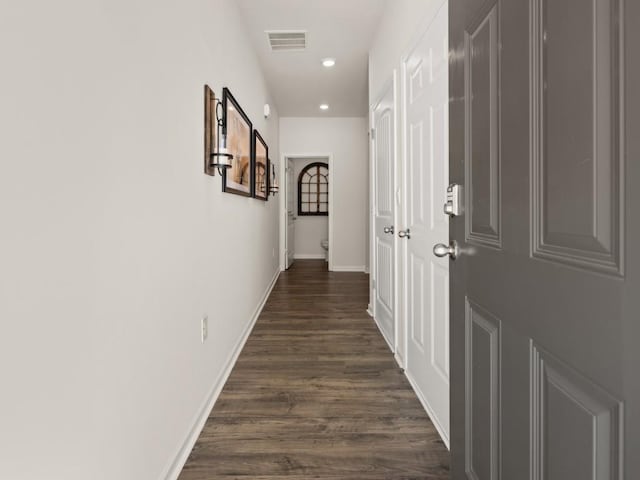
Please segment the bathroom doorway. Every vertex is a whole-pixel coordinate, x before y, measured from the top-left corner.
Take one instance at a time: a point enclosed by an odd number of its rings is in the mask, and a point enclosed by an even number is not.
[[[282,183],[286,188],[281,202],[282,212],[282,264],[283,269],[288,269],[296,260],[311,259],[326,261],[327,269],[332,270],[331,240],[332,224],[332,182],[331,155],[284,155],[283,160],[284,169]]]

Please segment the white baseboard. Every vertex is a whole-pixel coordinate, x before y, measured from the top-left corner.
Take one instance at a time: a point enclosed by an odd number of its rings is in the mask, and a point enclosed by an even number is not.
[[[294,254],[294,259],[320,259],[324,260],[326,255],[322,254]]]
[[[250,321],[246,327],[232,351],[222,371],[216,380],[211,390],[197,414],[187,437],[184,441],[175,458],[165,471],[164,480],[177,480],[209,416],[253,328],[280,274],[279,268],[267,288]]]
[[[404,370],[406,365],[404,359],[404,358],[401,353],[397,350],[394,355],[395,360],[399,367]]]
[[[438,432],[446,447],[450,450],[450,444],[449,437],[435,415],[432,409],[426,399],[408,371],[406,369],[404,372],[406,377],[411,385],[418,398],[433,424]]]
[[[338,266],[334,265],[332,269],[332,271],[337,272],[364,272],[365,267],[363,266],[365,265],[357,266]]]
[[[389,339],[376,318],[372,315],[370,316],[372,316],[377,327],[382,336],[387,344],[387,345],[392,353],[395,354],[395,350],[393,345],[390,341],[390,339]]]

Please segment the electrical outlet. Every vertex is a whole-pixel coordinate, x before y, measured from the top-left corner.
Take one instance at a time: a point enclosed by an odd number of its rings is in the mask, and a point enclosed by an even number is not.
[[[207,339],[208,337],[208,316],[206,315],[202,317],[201,322],[201,340],[203,344]]]

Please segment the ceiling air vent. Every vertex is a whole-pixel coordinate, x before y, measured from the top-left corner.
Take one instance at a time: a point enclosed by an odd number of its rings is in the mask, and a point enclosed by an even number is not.
[[[287,51],[304,50],[306,47],[306,31],[266,31],[269,41],[270,46],[272,51]]]

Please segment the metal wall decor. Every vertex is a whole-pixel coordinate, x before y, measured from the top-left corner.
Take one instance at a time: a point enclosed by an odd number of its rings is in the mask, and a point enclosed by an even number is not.
[[[224,113],[222,107],[222,102],[215,98],[213,91],[205,84],[204,96],[205,102],[204,110],[205,114],[204,125],[205,125],[204,138],[205,156],[204,169],[204,173],[208,175],[215,176],[216,169],[220,175],[224,175],[223,171],[231,167],[233,156],[226,147],[226,136],[223,131],[223,127]]]
[[[273,195],[277,194],[279,190],[279,186],[277,176],[276,177],[275,165],[270,161],[272,160],[268,160],[268,165],[270,166],[271,170],[270,185],[269,190],[272,195]]]
[[[211,176],[215,176],[215,168],[210,165],[213,151],[214,151],[216,139],[216,124],[214,121],[214,117],[216,105],[216,101],[214,93],[210,87],[205,84],[204,87],[204,173]]]

